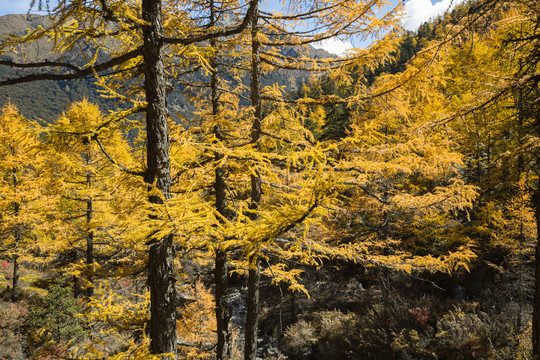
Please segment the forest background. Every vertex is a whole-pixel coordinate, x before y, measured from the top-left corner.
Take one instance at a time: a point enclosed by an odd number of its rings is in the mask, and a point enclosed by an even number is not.
[[[376,2],[289,2],[290,15],[265,13],[256,2],[147,2],[62,2],[51,19],[33,17],[43,27],[3,38],[0,85],[14,94],[17,86],[30,85],[73,86],[75,79],[84,77],[89,100],[75,101],[60,115],[41,122],[21,117],[15,99],[4,106],[1,118],[1,239],[4,299],[2,310],[3,356],[14,358],[151,358],[155,356],[196,358],[339,359],[530,358],[539,352],[539,268],[535,252],[540,217],[538,171],[540,117],[538,109],[539,8],[535,1],[488,1],[467,3],[410,33],[399,28],[401,9]],[[355,49],[343,57],[331,57],[307,45],[338,34],[376,37],[370,47]],[[309,21],[316,25],[312,31],[295,31],[295,22]]]

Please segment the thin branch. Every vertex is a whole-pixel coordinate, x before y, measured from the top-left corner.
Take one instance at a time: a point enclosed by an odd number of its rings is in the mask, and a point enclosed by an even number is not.
[[[142,49],[139,48],[105,62],[100,64],[82,69],[66,63],[62,63],[58,66],[68,67],[76,71],[74,73],[62,74],[51,73],[33,74],[17,78],[4,80],[0,81],[0,87],[10,85],[26,83],[35,81],[48,80],[70,80],[82,78],[104,71],[121,64],[142,54]],[[23,68],[26,67],[37,67],[30,64],[15,63],[11,61],[0,61],[0,65]],[[42,65],[45,64],[49,64],[52,62],[42,62],[41,67],[51,65]]]
[[[134,171],[127,168],[112,158],[110,154],[106,151],[103,145],[99,140],[97,136],[93,136],[92,139],[96,141],[104,155],[114,164],[120,168],[122,170],[127,173],[131,175],[140,176],[146,176],[146,172],[144,171]]]
[[[52,61],[46,60],[42,62],[26,63],[16,63],[11,60],[0,60],[0,65],[4,65],[12,67],[21,68],[31,68],[54,67],[65,67],[73,70],[79,73],[82,69],[81,68],[72,64],[58,61]]]
[[[190,45],[191,44],[221,37],[226,37],[230,36],[235,35],[244,31],[251,22],[258,7],[258,0],[251,0],[250,5],[242,22],[238,25],[230,27],[227,27],[206,33],[188,37],[186,38],[175,38],[167,37],[163,38],[163,42],[170,44]]]

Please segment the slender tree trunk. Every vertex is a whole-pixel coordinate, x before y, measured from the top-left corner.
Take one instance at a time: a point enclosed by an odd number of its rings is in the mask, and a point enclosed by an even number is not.
[[[232,343],[232,334],[230,324],[231,312],[226,298],[226,294],[228,287],[227,256],[225,251],[218,250],[216,253],[215,264],[216,300],[216,315],[218,340],[216,348],[216,360],[222,360],[230,358]]]
[[[532,200],[535,213],[535,217],[537,228],[537,242],[535,252],[535,280],[534,287],[533,308],[532,331],[532,359],[536,360],[540,359],[540,179],[538,179],[534,193],[533,192]],[[536,135],[540,137],[540,110],[537,105],[533,108],[536,109],[534,116],[535,116],[535,125]],[[537,176],[540,176],[540,157],[537,156],[535,166],[536,166]],[[534,91],[533,94],[538,95],[539,91]]]
[[[19,280],[20,274],[19,269],[18,256],[14,254],[12,264],[13,265],[12,282],[11,297],[11,301],[13,302],[17,301],[18,297],[19,287]]]
[[[257,356],[257,338],[258,328],[259,306],[259,295],[260,275],[259,262],[257,258],[255,258],[250,261],[250,266],[248,278],[247,310],[245,330],[244,360],[256,360]]]
[[[232,333],[230,325],[231,312],[226,297],[228,285],[227,253],[218,246],[215,258],[215,274],[216,294],[215,292],[217,331],[218,339],[216,347],[216,360],[222,360],[230,357],[232,343]],[[222,166],[218,166],[215,171],[215,179],[214,188],[216,195],[215,205],[218,212],[224,217],[230,219],[230,215],[227,211],[226,188],[225,177],[226,169]],[[213,115],[217,115],[217,97],[212,96]],[[213,75],[212,84],[212,95],[216,94],[217,82]],[[215,157],[217,162],[224,156],[216,152]],[[218,129],[215,134],[219,138]]]
[[[170,167],[168,115],[166,105],[166,85],[163,60],[164,56],[163,41],[163,27],[160,0],[142,0],[142,17],[148,24],[143,27],[143,52],[145,76],[145,90],[147,103],[146,114],[147,148],[147,171],[145,181],[151,186],[155,186],[161,191],[165,198],[169,198],[171,182]],[[155,239],[149,250],[149,261],[148,265],[151,302],[150,317],[150,346],[153,354],[168,354],[172,358],[176,358],[177,349],[176,328],[176,299],[174,265],[174,251],[173,236],[169,235],[161,239]],[[150,196],[149,201],[156,204],[162,202],[159,196]]]
[[[257,343],[258,327],[259,305],[259,293],[260,273],[258,256],[255,254],[249,261],[248,285],[247,308],[245,331],[244,360],[256,360],[257,356]],[[258,11],[256,11],[253,18],[251,34],[252,40],[251,83],[251,102],[254,109],[254,116],[251,133],[251,142],[257,144],[256,148],[259,148],[259,142],[261,134],[261,119],[262,111],[260,92],[260,43],[258,37]],[[259,217],[256,211],[259,207],[262,195],[260,173],[256,169],[255,174],[251,175],[251,198],[250,209],[254,211],[250,215],[251,221],[256,221]]]
[[[216,294],[215,292],[217,331],[218,339],[216,347],[216,359],[221,360],[229,358],[231,353],[232,341],[232,334],[230,324],[231,313],[226,298],[228,287],[227,253],[218,246],[215,258],[215,274]],[[215,180],[214,187],[216,199],[215,204],[217,210],[223,217],[231,219],[227,211],[226,185],[225,180],[226,170],[224,166],[218,166],[215,171]],[[212,74],[211,89],[212,115],[215,117],[218,113],[217,76],[215,72]],[[219,128],[217,124],[214,130],[217,138],[221,140],[220,135]],[[215,160],[220,161],[224,155],[216,153]],[[213,60],[212,65],[215,70],[215,63]]]
[[[536,170],[537,180],[536,188],[532,196],[533,207],[535,212],[535,217],[537,228],[537,242],[535,252],[535,277],[533,301],[532,335],[532,359],[536,360],[540,359],[540,178],[540,156],[537,155],[535,159],[534,169]],[[535,135],[540,137],[540,108],[537,102],[531,102],[532,109],[531,114],[535,118],[534,127]],[[523,111],[523,96],[520,88],[518,107],[519,105],[518,111]],[[540,94],[537,85],[530,95],[536,100]]]
[[[216,306],[215,310],[217,330],[216,360],[224,360],[230,358],[232,347],[232,331],[230,323],[231,313],[226,297],[228,289],[228,277],[227,254],[226,250],[221,249],[218,243],[215,259],[215,270],[214,274],[215,282],[215,298]],[[220,164],[215,171],[215,181],[214,185],[215,195],[215,206],[218,212],[225,218],[229,219],[232,217],[227,213],[226,180],[226,170],[224,166]],[[215,120],[219,113],[219,102],[217,60],[215,56],[211,59],[212,73],[210,87],[211,85],[211,93],[210,98],[212,109],[212,116]],[[215,26],[215,5],[213,0],[210,0],[210,27]],[[218,140],[222,140],[221,132],[217,122],[214,127],[214,134]],[[224,156],[217,151],[215,154],[215,161],[219,162]],[[215,39],[210,40],[212,47],[216,47],[217,43]]]
[[[13,269],[12,278],[11,301],[14,302],[18,300],[19,284],[20,273],[19,270],[19,264],[18,259],[20,255],[14,254],[12,260]],[[19,248],[21,240],[21,230],[22,232],[21,226],[17,224],[14,230],[15,231],[14,236],[14,240],[15,249]],[[14,205],[14,212],[15,216],[18,216],[20,211],[20,205],[17,201]],[[13,175],[13,179],[14,187],[18,186],[16,175]]]
[[[153,354],[172,354],[171,358],[176,358],[176,350],[177,346],[176,333],[176,298],[173,265],[174,256],[173,237],[171,234],[153,245],[150,249],[148,269],[149,267],[149,280],[151,293],[150,326],[151,349]]]
[[[85,290],[85,296],[89,297],[93,296],[94,290],[93,280],[94,266],[94,249],[93,251],[94,243],[94,234],[93,230],[89,230],[86,235],[86,261],[88,274],[87,278],[89,285]],[[92,200],[87,200],[87,224],[89,225],[93,217],[93,213]]]
[[[540,359],[540,181],[533,196],[533,203],[535,211],[535,216],[537,227],[537,241],[535,253],[535,276],[534,291],[533,308],[532,331],[532,343],[533,347],[532,354],[532,359],[536,360]]]
[[[251,134],[251,142],[256,144],[255,148],[260,148],[261,122],[262,109],[260,91],[260,61],[260,43],[258,37],[258,11],[256,11],[254,15],[251,32],[252,40],[251,80],[251,102],[254,109],[254,113]],[[257,210],[261,200],[261,194],[262,196],[260,174],[258,170],[256,170],[254,175],[251,175],[251,197],[250,210]],[[255,212],[252,212],[249,217],[253,220],[257,220],[259,215]]]
[[[94,234],[93,230],[88,230],[86,236],[86,260],[88,276],[87,278],[89,285],[85,290],[85,295],[89,297],[93,296],[94,290],[93,284],[94,262]],[[93,203],[91,199],[86,202],[87,207],[86,212],[86,218],[87,226],[89,226],[93,218]],[[87,176],[87,185],[89,188],[92,187],[92,175],[89,171],[86,176]],[[91,159],[90,153],[88,154],[87,163],[90,163]]]

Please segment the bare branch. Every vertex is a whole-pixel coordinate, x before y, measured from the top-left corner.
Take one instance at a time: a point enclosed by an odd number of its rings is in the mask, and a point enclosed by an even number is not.
[[[142,49],[139,48],[105,62],[100,64],[82,69],[66,63],[60,63],[56,66],[68,67],[76,71],[73,73],[61,74],[51,73],[31,74],[26,76],[0,81],[0,86],[12,85],[44,80],[70,80],[82,78],[104,71],[121,64],[142,54]],[[20,68],[41,67],[50,66],[51,62],[46,62],[30,64],[15,63],[10,61],[0,61],[0,65],[11,66],[9,67]]]
[[[175,38],[167,37],[163,38],[164,43],[173,44],[187,45],[191,44],[221,37],[226,37],[238,34],[244,31],[251,22],[253,17],[255,13],[258,8],[258,0],[251,0],[250,5],[243,20],[239,25],[228,27],[226,27],[213,31],[184,38]]]
[[[95,135],[91,138],[96,141],[104,155],[114,164],[120,168],[120,169],[129,174],[137,176],[143,176],[143,178],[146,174],[146,172],[136,171],[130,170],[112,158],[111,156],[106,150],[103,145]]]

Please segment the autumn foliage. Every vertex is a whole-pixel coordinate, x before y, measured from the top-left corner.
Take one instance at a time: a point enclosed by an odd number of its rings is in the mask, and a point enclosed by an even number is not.
[[[282,13],[267,13],[258,1],[192,2],[147,0],[118,2],[104,1],[62,1],[52,12],[50,26],[29,30],[25,35],[5,37],[0,44],[0,55],[8,55],[35,41],[52,40],[56,52],[74,53],[87,43],[79,63],[39,63],[0,61],[0,65],[32,69],[42,67],[43,71],[13,79],[0,79],[0,86],[35,80],[64,80],[93,76],[102,96],[119,101],[116,108],[102,109],[86,100],[70,104],[51,125],[25,119],[12,103],[4,106],[0,115],[0,261],[1,289],[12,304],[0,303],[10,345],[24,328],[28,345],[24,351],[34,358],[192,359],[281,358],[388,358],[433,358],[474,353],[479,358],[522,356],[538,350],[540,295],[532,291],[532,267],[539,216],[538,6],[531,2],[476,1],[421,27],[417,34],[403,34],[398,28],[401,5],[388,9],[382,1],[286,2]],[[342,57],[315,58],[310,44],[339,35],[376,38],[370,46],[352,50]],[[180,91],[190,104],[180,113],[165,105],[168,91]],[[274,75],[302,76],[301,82],[264,82]],[[501,293],[493,296],[491,284],[502,284]],[[526,305],[537,297],[538,309]]]

